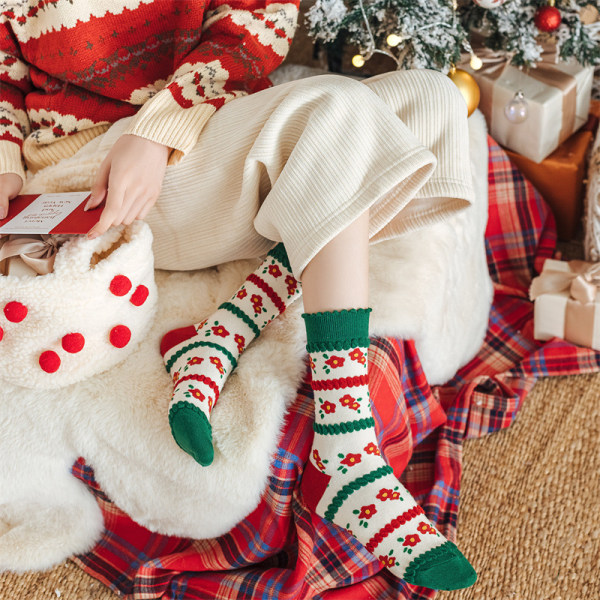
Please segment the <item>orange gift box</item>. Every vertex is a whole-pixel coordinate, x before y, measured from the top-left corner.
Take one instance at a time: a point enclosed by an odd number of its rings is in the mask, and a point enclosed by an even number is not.
[[[592,131],[582,130],[572,135],[541,163],[537,163],[514,152],[505,149],[510,159],[536,188],[550,207],[555,217],[558,237],[564,240],[572,240],[576,235],[577,229],[581,219],[583,207],[584,181],[588,150],[594,138]]]

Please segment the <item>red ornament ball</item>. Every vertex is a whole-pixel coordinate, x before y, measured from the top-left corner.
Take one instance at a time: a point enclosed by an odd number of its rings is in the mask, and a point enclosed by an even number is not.
[[[60,358],[56,352],[52,351],[45,351],[40,355],[39,360],[40,367],[47,373],[54,373],[59,369],[61,362]]]
[[[111,329],[109,336],[110,342],[114,347],[118,348],[122,348],[126,346],[129,342],[131,338],[131,331],[127,326],[123,325],[117,325]]]
[[[121,275],[116,275],[112,280],[110,284],[109,288],[112,293],[117,296],[123,296],[127,294],[130,290],[132,288],[132,284],[128,277]]]
[[[147,299],[149,295],[149,291],[147,287],[143,285],[139,285],[131,296],[130,301],[134,306],[140,306],[144,304]]]
[[[15,301],[10,301],[4,308],[4,313],[8,321],[18,323],[24,320],[28,314],[28,310],[26,306],[19,302]]]
[[[535,25],[540,31],[548,33],[556,30],[560,26],[562,19],[560,11],[556,7],[548,5],[539,8],[536,13],[534,19]]]
[[[71,353],[76,353],[80,352],[83,348],[85,344],[85,340],[84,336],[80,333],[70,333],[63,336],[62,341],[62,346],[65,351]]]

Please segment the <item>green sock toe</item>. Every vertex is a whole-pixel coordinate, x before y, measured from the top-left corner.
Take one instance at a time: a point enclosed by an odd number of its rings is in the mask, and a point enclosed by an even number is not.
[[[403,577],[406,582],[431,589],[444,590],[455,590],[470,587],[476,582],[477,578],[475,570],[464,556],[452,542],[447,542],[441,546],[432,549],[418,557],[409,564]]]
[[[169,413],[169,421],[172,434],[178,446],[195,459],[201,466],[208,466],[213,462],[214,452],[212,441],[212,427],[206,415],[194,405],[188,402],[179,402],[174,404]]]

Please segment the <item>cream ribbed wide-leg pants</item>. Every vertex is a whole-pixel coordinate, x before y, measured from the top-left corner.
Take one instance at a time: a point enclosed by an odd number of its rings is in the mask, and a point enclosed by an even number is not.
[[[389,238],[444,218],[471,203],[473,196],[469,160],[466,106],[454,84],[446,77],[432,70],[393,72],[363,81],[329,74],[286,83],[228,103],[211,117],[193,150],[177,164],[167,168],[160,198],[147,219],[154,233],[155,264],[159,268],[174,270],[200,269],[232,260],[261,256],[280,240],[285,244],[295,276],[300,278],[304,268],[321,248],[359,216],[370,208],[370,235],[373,242]],[[128,124],[124,118],[77,154],[106,153]]]

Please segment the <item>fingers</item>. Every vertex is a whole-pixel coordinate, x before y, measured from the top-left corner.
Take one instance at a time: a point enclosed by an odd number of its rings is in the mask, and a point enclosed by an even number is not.
[[[7,195],[5,194],[0,194],[0,219],[2,219],[6,218],[8,211],[8,207],[9,199]]]
[[[134,220],[143,218],[140,216],[144,210],[147,214],[155,202],[155,199],[146,194],[138,196],[138,197],[131,205],[128,211],[122,219],[122,223],[129,226]]]
[[[123,192],[112,192],[112,188],[109,188],[105,207],[99,221],[88,233],[88,238],[93,239],[101,235],[112,226],[116,226],[121,224],[130,225],[135,219],[144,219],[156,202],[158,198],[158,194],[153,194],[148,191],[144,191],[132,200],[133,192],[126,190]]]
[[[93,239],[105,233],[111,226],[120,224],[119,216],[120,216],[125,195],[126,190],[119,187],[108,187],[106,203],[98,222],[87,234],[88,239]]]
[[[111,163],[110,160],[105,159],[102,163],[97,174],[91,190],[91,195],[84,209],[86,211],[97,207],[106,197],[108,189],[108,183]]]
[[[0,219],[6,218],[8,211],[9,202],[19,194],[23,185],[23,179],[18,175],[14,173],[4,173],[0,175]]]
[[[152,209],[158,198],[158,196],[150,203],[146,204],[138,216],[137,219],[142,220],[144,220],[148,215],[151,209]]]

